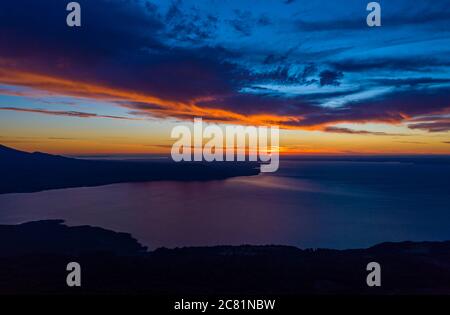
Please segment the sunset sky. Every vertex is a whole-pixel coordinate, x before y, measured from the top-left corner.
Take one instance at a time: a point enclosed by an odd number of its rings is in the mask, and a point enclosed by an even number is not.
[[[134,1],[80,0],[82,26],[70,28],[66,24],[66,0],[3,0],[0,7],[0,144],[24,150],[66,154],[162,153],[170,151],[170,128],[181,122],[189,122],[195,117],[222,124],[279,125],[282,129],[280,141],[282,152],[308,154],[450,154],[450,4],[449,0],[421,1],[402,0],[379,1],[382,8],[382,27],[366,26],[367,0],[326,1],[278,0],[229,1],[223,0],[170,1],[166,0]]]

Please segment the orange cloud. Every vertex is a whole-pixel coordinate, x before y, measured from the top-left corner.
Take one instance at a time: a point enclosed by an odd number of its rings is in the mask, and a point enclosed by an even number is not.
[[[46,91],[51,94],[55,94],[76,97],[94,99],[112,102],[131,109],[136,109],[129,104],[136,103],[145,104],[139,108],[140,114],[147,114],[156,117],[161,117],[165,118],[170,117],[182,119],[192,119],[192,117],[202,117],[206,120],[214,122],[224,122],[232,124],[273,125],[279,125],[288,129],[298,129],[298,127],[291,126],[285,123],[295,123],[301,120],[301,117],[291,116],[283,116],[268,114],[245,115],[234,112],[228,110],[204,107],[201,107],[195,104],[198,100],[183,102],[179,102],[162,99],[154,96],[129,90],[113,88],[99,84],[76,81],[42,74],[38,74],[14,69],[0,68],[0,82],[4,84],[27,87],[39,91]],[[28,92],[28,96],[33,96],[32,92]],[[24,95],[26,91],[19,94]]]
[[[33,89],[30,91],[12,92],[17,94],[31,96],[42,96],[42,91],[52,94],[83,98],[93,99],[110,102],[122,107],[128,108],[132,114],[162,118],[174,118],[184,120],[190,120],[194,117],[201,117],[206,121],[231,124],[252,125],[276,125],[283,129],[294,130],[301,130],[348,133],[365,133],[329,127],[341,123],[363,123],[376,122],[394,124],[398,124],[411,119],[415,116],[398,109],[374,111],[367,112],[364,108],[356,107],[353,112],[344,113],[340,112],[327,113],[321,112],[317,115],[282,115],[274,113],[243,114],[235,111],[216,107],[214,96],[199,98],[183,101],[175,101],[161,98],[147,93],[121,88],[115,88],[94,82],[85,82],[44,74],[29,72],[10,67],[7,61],[0,59],[0,83],[9,85],[27,87]],[[430,109],[431,113],[447,112],[449,107]],[[74,112],[66,115],[79,116]],[[64,114],[53,112],[53,115]],[[114,117],[101,116],[107,118],[118,118]],[[206,100],[209,105],[203,105]],[[387,103],[384,107],[389,107]],[[198,105],[203,102],[202,106]]]

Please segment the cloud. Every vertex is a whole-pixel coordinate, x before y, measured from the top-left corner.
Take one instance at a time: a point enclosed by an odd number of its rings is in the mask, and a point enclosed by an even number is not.
[[[450,88],[444,88],[440,89],[411,91],[394,91],[374,99],[364,100],[353,102],[341,108],[335,108],[329,109],[320,114],[309,117],[301,123],[307,125],[324,124],[334,122],[358,122],[362,123],[369,122],[380,122],[397,124],[408,120],[413,117],[435,113],[436,114],[442,114],[450,111],[450,101],[446,96],[450,92]]]
[[[410,124],[409,123],[408,128],[413,129],[419,129],[426,130],[430,132],[446,132],[450,131],[450,119],[446,119],[448,120],[443,120],[430,122],[426,123],[420,123]]]
[[[37,68],[50,65],[50,70],[55,71],[62,68],[73,71],[75,67],[74,62],[81,60],[91,66],[96,65],[101,58],[109,59],[128,52],[134,52],[143,47],[158,48],[160,44],[155,33],[163,28],[163,24],[151,13],[143,7],[138,5],[129,5],[138,2],[121,0],[115,1],[99,0],[94,3],[84,0],[79,1],[82,8],[83,26],[79,28],[70,28],[65,25],[67,3],[54,0],[46,0],[37,2],[32,0],[19,0],[17,1],[8,1],[2,4],[3,15],[0,20],[0,34],[3,39],[0,44],[3,58],[13,57]],[[33,14],[24,14],[23,8],[27,8],[27,12],[33,12]]]
[[[165,16],[166,36],[167,36],[178,41],[198,43],[213,38],[217,29],[218,21],[217,16],[210,14],[203,16],[199,14],[197,9],[194,7],[188,9],[184,7],[182,1],[172,1],[172,2]],[[153,10],[157,12],[157,7]]]
[[[395,141],[399,143],[410,144],[417,144],[422,145],[427,144],[429,143],[417,141]]]
[[[336,72],[328,70],[324,70],[326,71],[322,71],[319,76],[320,78],[320,85],[323,86],[329,85],[338,86],[340,85],[340,81],[343,77],[343,73],[341,72]]]
[[[419,77],[417,78],[410,78],[388,79],[385,78],[381,79],[376,79],[372,80],[372,81],[385,86],[391,86],[400,87],[404,86],[415,87],[422,85],[446,84],[450,83],[450,79],[444,78]]]
[[[266,64],[273,64],[282,63],[288,60],[289,56],[297,49],[295,47],[287,50],[286,52],[277,54],[272,53],[267,56],[264,60],[263,63]]]
[[[159,15],[152,13],[137,1],[80,1],[83,12],[83,27],[75,29],[70,28],[65,25],[66,10],[63,2],[51,0],[45,0],[38,2],[31,0],[20,0],[5,3],[2,12],[9,12],[0,19],[0,68],[9,71],[24,71],[43,74],[48,76],[69,78],[74,81],[107,85],[112,87],[133,89],[160,97],[181,100],[191,99],[205,95],[228,92],[233,86],[232,78],[236,67],[224,61],[222,57],[228,53],[220,47],[172,47],[160,37],[170,35],[174,28],[180,28],[184,20],[175,19],[173,24],[165,25],[164,21],[158,19]],[[34,14],[29,16],[23,14],[23,7]],[[183,34],[197,32],[183,28]]]
[[[141,117],[191,119],[197,115],[211,121],[248,124],[279,124],[282,128],[325,130],[340,122],[380,122],[396,124],[408,123],[410,128],[433,131],[445,129],[445,121],[412,121],[417,116],[443,115],[449,111],[449,78],[444,78],[446,68],[450,63],[444,49],[438,46],[430,48],[430,54],[405,58],[386,52],[380,57],[367,59],[364,48],[354,46],[361,38],[349,39],[345,32],[331,35],[324,33],[319,43],[313,38],[305,38],[305,44],[293,41],[299,34],[288,34],[293,22],[285,16],[282,23],[276,23],[282,16],[274,10],[269,19],[263,14],[227,7],[228,13],[221,15],[220,9],[207,11],[199,4],[176,1],[166,6],[159,6],[155,2],[127,0],[81,0],[83,24],[81,28],[70,28],[65,25],[66,14],[65,3],[55,0],[18,0],[3,3],[0,16],[0,92],[42,99],[43,93],[105,101],[126,108],[131,114]],[[88,117],[124,118],[79,112],[43,110],[41,114]],[[333,29],[354,28],[354,22],[336,23],[341,20],[337,16],[333,21]],[[323,42],[334,37],[343,40],[333,49],[323,49]],[[431,17],[444,22],[445,16],[424,11],[424,17],[418,17],[421,24]],[[303,22],[303,27],[321,31],[327,22]],[[374,76],[380,70],[392,71],[396,76]],[[392,87],[389,92],[371,93],[385,86]],[[282,6],[287,14],[294,7]],[[28,87],[18,92],[11,87]],[[334,128],[331,132],[352,132]],[[340,106],[325,107],[332,101]],[[441,77],[432,75],[437,68]],[[24,7],[32,14],[24,14]]]
[[[39,109],[24,108],[10,107],[0,107],[0,110],[11,111],[25,112],[34,113],[44,114],[48,115],[65,116],[81,118],[108,118],[112,119],[131,120],[135,120],[135,118],[131,118],[118,116],[106,115],[101,115],[93,113],[82,112],[76,111],[55,111]]]
[[[421,71],[423,72],[438,67],[445,67],[450,66],[450,61],[431,57],[418,57],[398,58],[389,56],[391,57],[376,57],[369,59],[357,59],[334,61],[330,62],[330,66],[338,71],[349,72],[361,72],[375,70],[385,70],[408,71]]]
[[[414,27],[424,26],[437,29],[444,27],[450,22],[450,11],[446,3],[437,1],[431,5],[423,7],[419,5],[415,8],[404,8],[404,12],[400,14],[397,12],[391,12],[383,14],[382,19],[382,23],[384,27],[395,28],[404,28],[410,26],[416,26]],[[299,30],[307,32],[342,31],[366,31],[365,16],[366,15],[362,14],[356,18],[351,18],[339,19],[339,18],[324,20],[297,20],[296,25]]]
[[[424,115],[426,116],[421,116],[410,120],[411,123],[408,124],[408,128],[413,129],[419,129],[426,130],[430,132],[445,132],[450,131],[450,117],[447,115],[440,116],[434,115],[436,116],[430,115]],[[448,114],[447,112],[444,114]]]
[[[234,15],[236,16],[232,19],[228,20],[228,22],[233,28],[233,29],[239,33],[244,36],[250,36],[252,31],[253,25],[253,19],[252,15],[250,11],[236,10],[234,10]]]
[[[392,136],[403,136],[406,134],[397,134],[382,132],[377,132],[362,130],[356,130],[348,128],[344,128],[329,126],[331,127],[325,127],[322,131],[334,133],[353,134],[363,135]]]

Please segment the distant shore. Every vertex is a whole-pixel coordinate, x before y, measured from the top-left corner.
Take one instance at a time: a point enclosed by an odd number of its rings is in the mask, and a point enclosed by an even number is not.
[[[240,176],[250,176],[259,174],[259,164],[254,162],[239,162],[205,163],[198,162],[182,163],[154,161],[127,161],[78,159],[36,152],[30,153],[16,150],[0,145],[0,172],[2,176],[0,183],[0,194],[34,192],[52,189],[97,186],[117,183],[154,181],[159,180],[194,181],[217,180]]]
[[[234,246],[192,247],[170,249],[160,248],[150,252],[135,240],[131,235],[88,226],[67,227],[61,220],[31,222],[18,225],[0,225],[0,237],[5,241],[0,243],[0,294],[70,294],[74,293],[91,294],[113,293],[118,294],[141,293],[158,295],[165,294],[309,294],[450,294],[450,242],[414,242],[384,243],[365,249],[343,250],[317,249],[301,249],[290,246],[254,246],[250,245]],[[68,288],[65,283],[67,262],[79,262],[83,271],[83,285],[79,288]],[[382,269],[382,286],[374,288],[366,286],[366,265],[373,261],[378,262]]]

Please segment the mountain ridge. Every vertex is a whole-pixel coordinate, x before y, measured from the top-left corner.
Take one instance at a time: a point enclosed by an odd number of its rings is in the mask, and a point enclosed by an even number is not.
[[[13,149],[5,146],[0,146],[0,172],[2,176],[0,183],[0,194],[7,193],[15,193],[34,192],[51,189],[98,186],[102,185],[127,182],[141,182],[157,180],[175,180],[179,181],[212,180],[223,179],[238,176],[249,176],[259,174],[259,164],[252,162],[217,162],[213,163],[199,162],[185,162],[177,163],[170,161],[166,162],[138,161],[122,161],[78,159],[38,152],[30,153]]]
[[[295,294],[450,294],[450,241],[434,242],[411,242],[383,243],[368,248],[343,250],[329,249],[301,249],[293,246],[273,245],[253,245],[169,248],[159,248],[149,251],[130,235],[92,226],[67,226],[60,220],[45,220],[15,225],[0,225],[0,237],[9,241],[0,243],[0,293],[36,294],[41,293],[73,294],[74,290],[65,284],[67,263],[73,261],[81,265],[83,284],[76,292],[86,294],[123,293],[168,294],[236,294],[240,295]],[[368,287],[366,283],[367,272],[366,267],[369,262],[377,262],[381,265],[382,287]]]

